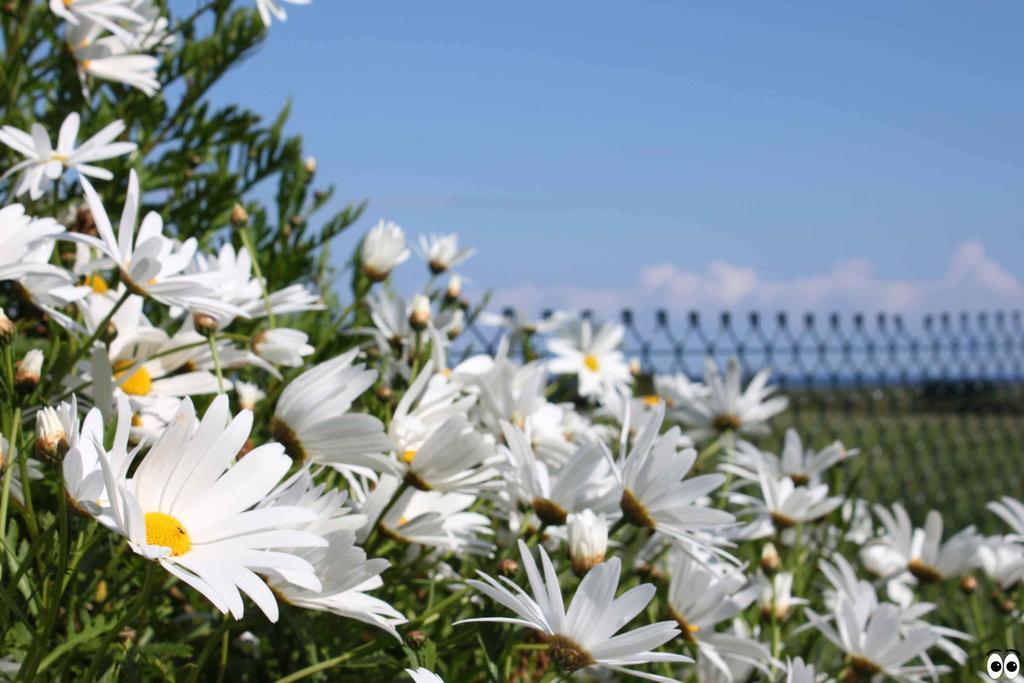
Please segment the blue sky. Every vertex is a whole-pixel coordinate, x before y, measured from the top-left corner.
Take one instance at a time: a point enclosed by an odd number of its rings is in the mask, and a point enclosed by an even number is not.
[[[479,287],[494,286],[501,301],[526,305],[669,306],[824,308],[1012,305],[1024,299],[1024,91],[1021,2],[704,3],[674,2],[359,3],[316,0],[308,7],[288,6],[289,20],[274,26],[263,49],[225,81],[217,96],[270,114],[293,98],[292,130],[302,133],[324,180],[337,183],[342,198],[371,200],[359,233],[381,217],[397,221],[410,232],[455,231],[480,250],[461,270]],[[414,287],[422,275],[417,264],[402,276],[405,287]],[[358,237],[352,234],[337,245],[342,252]]]

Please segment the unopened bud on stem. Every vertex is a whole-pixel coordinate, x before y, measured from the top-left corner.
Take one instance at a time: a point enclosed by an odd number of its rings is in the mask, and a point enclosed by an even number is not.
[[[423,294],[416,294],[412,303],[412,307],[409,318],[410,325],[416,330],[420,331],[426,328],[431,319],[431,308],[429,298]]]
[[[61,462],[69,449],[67,434],[56,410],[50,407],[44,407],[36,414],[36,438],[35,449],[37,456],[45,460],[56,462]]]
[[[233,226],[237,228],[241,228],[247,225],[249,220],[249,216],[246,210],[239,204],[235,204],[230,214],[230,220]]]
[[[15,383],[18,389],[26,393],[31,391],[39,384],[44,358],[43,352],[37,349],[32,349],[26,353],[22,359],[17,365],[15,377]]]
[[[193,317],[194,326],[196,331],[203,336],[208,337],[215,335],[219,328],[219,321],[214,317],[204,313],[196,313]]]

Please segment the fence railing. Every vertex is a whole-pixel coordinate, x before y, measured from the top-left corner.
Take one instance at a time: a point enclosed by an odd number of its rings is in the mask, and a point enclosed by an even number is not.
[[[984,510],[984,502],[1005,494],[1024,499],[1024,321],[1020,312],[937,314],[911,318],[898,315],[763,315],[759,314],[704,316],[692,312],[675,320],[663,311],[642,318],[624,310],[618,318],[626,329],[623,351],[649,373],[683,373],[699,379],[707,356],[720,361],[736,356],[747,374],[771,366],[774,383],[791,396],[791,409],[773,423],[772,447],[778,447],[785,428],[795,427],[807,441],[819,446],[837,438],[864,452],[859,492],[870,499],[886,502],[901,500],[919,516],[933,506],[960,524],[974,523],[991,530],[999,525]],[[505,330],[470,325],[461,344],[494,352]],[[543,355],[543,341],[534,345]]]

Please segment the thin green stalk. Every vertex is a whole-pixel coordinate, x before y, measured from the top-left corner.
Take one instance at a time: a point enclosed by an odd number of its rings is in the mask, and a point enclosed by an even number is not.
[[[68,367],[74,367],[86,351],[91,349],[94,344],[101,334],[104,334],[110,322],[115,314],[131,295],[130,291],[126,289],[125,291],[107,314],[100,322],[92,333],[81,346],[77,349],[70,362]]]
[[[292,683],[309,677],[313,675],[340,665],[353,659],[376,646],[379,645],[379,641],[374,640],[348,651],[344,654],[304,668],[278,680],[277,683]]]
[[[243,243],[250,255],[254,274],[260,283],[269,325],[272,329],[276,326],[267,282],[262,273],[255,244],[251,234],[249,225],[240,230]]]
[[[214,335],[210,335],[207,339],[212,356],[220,394],[225,394],[223,376],[216,343]]]
[[[18,464],[22,493],[24,504],[26,520],[30,534],[34,538],[38,536],[38,524],[35,516],[30,484],[28,466],[28,453],[26,449],[17,447],[18,431],[21,424],[21,407],[15,410],[9,442],[9,450],[17,449],[18,457]]]

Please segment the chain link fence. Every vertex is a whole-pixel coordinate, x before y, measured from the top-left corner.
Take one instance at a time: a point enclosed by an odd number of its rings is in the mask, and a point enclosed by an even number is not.
[[[773,382],[792,398],[789,411],[775,420],[769,448],[779,448],[785,428],[796,427],[807,444],[822,447],[836,438],[862,451],[856,478],[857,493],[876,502],[902,501],[918,521],[931,507],[941,510],[952,527],[973,523],[988,531],[998,528],[997,520],[983,509],[986,502],[1005,494],[1024,499],[1024,321],[1020,312],[941,314],[911,318],[897,315],[764,316],[760,314],[704,316],[694,312],[674,320],[664,311],[641,317],[626,309],[618,318],[626,329],[623,351],[640,362],[645,373],[682,373],[699,380],[707,356],[721,363],[735,356],[748,375],[767,365],[773,369]],[[472,350],[494,352],[505,330],[471,325],[463,336]]]

